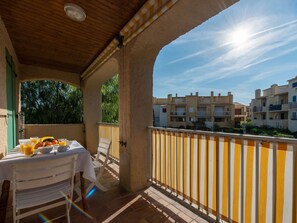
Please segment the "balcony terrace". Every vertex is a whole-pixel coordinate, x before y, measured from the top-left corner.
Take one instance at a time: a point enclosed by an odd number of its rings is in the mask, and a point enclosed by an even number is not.
[[[150,127],[151,145],[151,168],[150,181],[153,185],[133,194],[122,190],[119,186],[119,167],[116,162],[109,165],[102,183],[113,189],[105,193],[98,190],[88,199],[89,209],[88,213],[100,222],[214,222],[219,220],[223,221],[244,222],[246,218],[254,222],[279,222],[290,222],[297,217],[297,167],[296,162],[297,140],[281,138],[199,131],[158,128]],[[114,142],[118,141],[119,126],[99,123],[99,137],[111,138]],[[73,208],[71,214],[73,222],[88,221],[86,217]],[[112,155],[114,159],[119,160],[119,144],[114,143]],[[36,216],[29,222],[36,222],[39,220]],[[12,214],[7,214],[9,219]]]
[[[206,223],[207,221],[203,219],[189,209],[181,205],[180,203],[161,192],[159,188],[153,186],[134,193],[130,193],[122,189],[119,185],[119,168],[118,164],[114,162],[109,164],[101,182],[110,191],[104,192],[97,190],[87,199],[89,217],[83,214],[82,211],[73,207],[70,213],[71,223],[94,222],[127,223],[142,222],[155,223],[166,222],[193,222]],[[57,216],[64,214],[64,208],[59,208],[42,213],[47,219],[51,219]],[[26,218],[26,222],[35,223],[39,223],[46,218],[41,219],[40,216],[36,215]],[[12,222],[12,218],[11,197],[9,199],[9,207],[7,211],[6,222]],[[54,221],[56,223],[62,223],[66,222],[66,218],[62,218]],[[80,201],[77,205],[81,206]]]

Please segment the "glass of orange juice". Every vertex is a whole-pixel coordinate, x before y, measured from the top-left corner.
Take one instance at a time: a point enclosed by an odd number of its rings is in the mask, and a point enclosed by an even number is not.
[[[30,142],[32,143],[29,143],[23,144],[23,151],[25,155],[29,155],[33,154],[34,150],[34,143]]]
[[[39,137],[30,137],[30,141],[35,144],[37,144],[39,141]]]
[[[24,145],[26,144],[22,143],[20,145],[20,150],[23,154],[24,152]]]

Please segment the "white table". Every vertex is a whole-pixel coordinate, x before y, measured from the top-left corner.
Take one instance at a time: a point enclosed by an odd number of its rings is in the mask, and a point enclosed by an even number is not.
[[[96,182],[96,176],[92,162],[91,156],[89,152],[81,145],[76,141],[71,141],[70,147],[68,151],[64,152],[56,152],[53,150],[48,154],[41,154],[39,153],[33,157],[27,156],[19,152],[14,152],[10,153],[3,158],[0,162],[0,183],[6,180],[12,181],[12,166],[17,163],[32,162],[36,161],[53,159],[71,155],[77,154],[78,156],[76,163],[76,172],[82,172],[84,178],[92,182]]]
[[[81,145],[76,141],[71,141],[70,148],[65,152],[57,152],[54,150],[47,154],[41,154],[39,153],[32,157],[23,154],[19,152],[12,152],[5,156],[0,162],[0,184],[2,181],[2,192],[0,202],[0,222],[5,222],[5,215],[8,197],[10,185],[10,181],[11,181],[13,177],[12,170],[13,165],[17,163],[31,162],[59,158],[70,155],[77,154],[76,168],[76,172],[80,174],[82,197],[82,202],[84,211],[86,208],[84,196],[85,194],[85,189],[84,182],[83,178],[87,179],[92,182],[96,182],[96,176],[92,162],[91,156],[89,152]]]

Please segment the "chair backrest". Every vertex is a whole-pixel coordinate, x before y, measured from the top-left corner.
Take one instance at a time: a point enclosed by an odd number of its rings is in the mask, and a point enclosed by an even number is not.
[[[109,139],[104,138],[100,138],[100,139],[97,152],[96,159],[97,160],[99,160],[100,153],[101,154],[105,155],[105,158],[108,159],[109,157],[110,150],[112,141]]]
[[[41,187],[57,183],[62,181],[71,180],[73,181],[73,177],[75,174],[75,167],[77,155],[70,155],[72,156],[67,156],[50,160],[46,160],[30,162],[14,164],[13,169],[13,182],[14,190],[23,190]]]

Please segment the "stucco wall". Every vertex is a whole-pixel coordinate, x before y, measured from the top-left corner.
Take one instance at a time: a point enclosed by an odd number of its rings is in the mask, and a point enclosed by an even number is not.
[[[36,136],[40,137],[47,136],[52,136],[58,139],[61,138],[65,138],[71,140],[76,140],[82,144],[84,147],[85,145],[84,124],[26,124],[25,127],[25,138],[28,138]]]
[[[56,70],[45,68],[33,66],[25,65],[21,64],[20,67],[21,72],[20,75],[20,81],[22,82],[26,81],[39,80],[50,80],[61,81],[66,83],[71,84],[77,87],[80,87],[80,74],[76,73],[67,72]]]
[[[0,115],[5,115],[7,114],[6,91],[6,64],[5,49],[6,47],[11,55],[12,55],[15,66],[16,73],[19,74],[19,63],[17,58],[13,47],[6,29],[1,17],[0,16]],[[0,153],[6,151],[7,147],[7,125],[6,120],[4,117],[0,117]],[[18,84],[17,85],[17,92],[19,89]],[[17,102],[18,100],[18,93],[17,95]],[[18,83],[18,79],[17,82]]]

